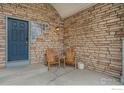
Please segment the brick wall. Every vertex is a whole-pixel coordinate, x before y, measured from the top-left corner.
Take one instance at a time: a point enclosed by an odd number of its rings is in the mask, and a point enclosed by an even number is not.
[[[122,64],[122,58],[121,51],[122,49],[121,38],[124,37],[124,4],[96,4],[95,6],[91,7],[80,12],[65,19],[64,22],[64,47],[70,47],[74,48],[75,53],[78,59],[85,64],[86,68],[92,70],[108,74],[112,76],[119,77],[120,77]]]
[[[84,10],[74,15],[69,17],[64,20],[64,34],[63,32],[62,21],[60,17],[54,8],[49,4],[0,4],[0,68],[5,66],[6,58],[5,52],[6,50],[5,44],[6,40],[5,41],[6,35],[6,16],[11,16],[23,19],[27,19],[27,20],[40,22],[41,20],[46,21],[50,24],[50,31],[44,33],[40,36],[38,37],[36,42],[34,44],[30,43],[30,61],[31,63],[35,63],[44,62],[44,52],[47,47],[51,47],[56,49],[57,52],[58,50],[58,54],[61,54],[63,50],[63,43],[64,45],[64,50],[68,47],[73,47],[76,55],[79,60],[84,63],[87,69],[93,70],[111,75],[116,77],[120,77],[121,71],[122,62],[121,53],[122,48],[121,39],[124,35],[124,4],[97,4],[94,6]],[[60,26],[60,31],[56,33],[55,29],[59,24]],[[63,39],[63,33],[64,35],[64,42]]]
[[[47,47],[51,47],[56,49],[56,51],[60,51],[57,53],[60,54],[63,49],[63,37],[62,28],[60,28],[60,30],[59,32],[55,32],[55,28],[60,25],[61,26],[61,19],[60,17],[54,8],[49,4],[0,4],[0,68],[5,66],[6,58],[6,49],[5,45],[6,39],[5,40],[6,36],[6,16],[10,16],[15,17],[22,19],[25,19],[31,21],[35,21],[40,22],[41,20],[43,21],[47,21],[50,25],[50,29],[49,31],[44,33],[40,36],[39,36],[37,40],[33,45],[31,42],[30,47],[30,62],[32,63],[36,63],[43,62],[44,60],[44,52]]]

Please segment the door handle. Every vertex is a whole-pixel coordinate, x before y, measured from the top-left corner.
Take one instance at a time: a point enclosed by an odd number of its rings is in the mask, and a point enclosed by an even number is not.
[[[28,44],[27,40],[26,43],[27,44]]]

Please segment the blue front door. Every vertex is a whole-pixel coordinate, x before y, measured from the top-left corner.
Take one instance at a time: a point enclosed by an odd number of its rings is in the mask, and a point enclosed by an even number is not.
[[[8,18],[8,61],[12,61],[23,60],[27,60],[28,58],[28,27],[29,29],[28,25],[28,21],[19,20],[11,18]]]

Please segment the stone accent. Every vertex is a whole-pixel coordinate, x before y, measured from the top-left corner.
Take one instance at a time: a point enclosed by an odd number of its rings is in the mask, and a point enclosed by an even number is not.
[[[36,22],[44,21],[48,22],[50,25],[50,29],[47,33],[43,33],[42,36],[39,36],[36,42],[33,45],[30,41],[31,44],[30,45],[30,61],[32,64],[35,63],[44,62],[44,53],[45,49],[49,47],[51,48],[55,48],[58,54],[61,54],[61,51],[63,51],[63,35],[62,28],[60,27],[60,31],[59,32],[55,32],[56,25],[57,26],[62,26],[61,25],[61,21],[62,22],[60,17],[56,10],[49,4],[0,4],[0,68],[5,66],[6,58],[5,53],[6,49],[5,45],[6,39],[5,41],[6,35],[6,16],[16,17],[20,19],[25,19],[31,21],[38,21]],[[31,37],[30,40],[31,42]]]
[[[92,70],[108,74],[112,76],[120,78],[120,77],[122,70],[122,45],[121,38],[124,37],[124,4],[109,4],[105,3],[107,4],[97,4],[76,14],[69,17],[64,20],[64,48],[70,47],[74,48],[77,59],[79,59],[85,64],[86,68]]]
[[[60,17],[56,10],[49,4],[0,4],[0,68],[5,67],[6,57],[5,53],[6,49],[5,44],[6,46],[6,16],[10,16],[15,17],[22,19],[26,19],[30,21],[35,21],[39,22],[42,20],[48,22],[50,25],[50,29],[49,31],[44,33],[40,36],[38,37],[36,42],[34,44],[30,42],[30,61],[33,65],[33,63],[37,63],[44,62],[44,57],[45,49],[49,47],[54,48],[60,56],[67,47],[71,47],[74,48],[74,49],[77,59],[81,59],[79,60],[84,63],[86,68],[92,70],[108,74],[109,75],[120,78],[120,77],[122,70],[122,45],[121,38],[124,37],[124,4],[121,4],[117,3],[113,4],[109,3],[109,4],[105,3],[107,4],[97,4],[78,13],[67,18],[63,21]],[[58,26],[60,26],[60,31],[56,32],[55,29]],[[63,28],[63,24],[64,22],[64,26]]]

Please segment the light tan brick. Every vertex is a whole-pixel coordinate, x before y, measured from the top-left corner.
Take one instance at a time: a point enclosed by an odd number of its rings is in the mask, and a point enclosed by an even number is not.
[[[121,37],[124,37],[123,30],[124,32],[123,22],[121,22],[121,18],[123,21],[123,15],[122,13],[123,9],[119,8],[123,6],[123,4],[97,4],[93,7],[91,7],[89,11],[91,12],[89,16],[87,10],[84,10],[84,11],[74,15],[74,16],[69,17],[64,20],[64,27],[66,27],[66,29],[64,29],[65,34],[68,38],[65,40],[64,38],[64,46],[67,47],[71,46],[73,42],[74,48],[79,48],[75,51],[77,55],[77,57],[81,58],[81,60],[85,61],[85,65],[86,64],[88,69],[106,73],[107,74],[120,78],[121,69],[120,71],[121,65],[121,55],[122,57],[121,48]],[[77,32],[79,37],[74,37],[74,32]],[[91,18],[90,23],[88,23],[88,19]],[[69,30],[70,28],[69,33],[66,33],[68,28]],[[74,40],[75,38],[77,42],[72,41]],[[115,67],[116,64],[119,67]],[[77,43],[78,46],[76,46]],[[73,29],[71,28],[74,27]],[[81,30],[76,30],[79,29]],[[73,26],[72,24],[73,22]]]

